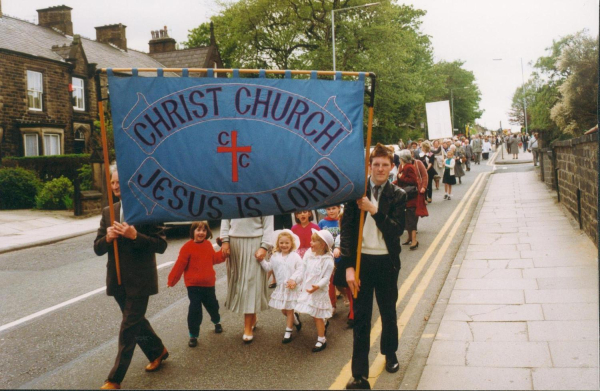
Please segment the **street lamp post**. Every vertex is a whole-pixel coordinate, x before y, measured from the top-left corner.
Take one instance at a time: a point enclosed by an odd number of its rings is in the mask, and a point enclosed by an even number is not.
[[[333,62],[333,70],[335,73],[336,69],[336,65],[335,42],[335,31],[334,18],[335,12],[344,11],[356,8],[360,8],[365,7],[381,4],[378,2],[375,3],[370,3],[362,5],[344,8],[337,9],[332,9],[331,11],[332,33],[332,40]],[[335,76],[334,74],[334,78],[335,80]]]

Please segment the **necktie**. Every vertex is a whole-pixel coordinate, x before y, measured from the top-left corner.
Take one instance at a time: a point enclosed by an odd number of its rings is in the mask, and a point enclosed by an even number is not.
[[[379,192],[379,191],[381,187],[380,185],[376,185],[374,188],[374,196],[375,200],[378,200]]]

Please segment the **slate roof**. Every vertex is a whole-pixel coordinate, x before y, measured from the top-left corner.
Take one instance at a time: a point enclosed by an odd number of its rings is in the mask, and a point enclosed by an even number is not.
[[[68,58],[68,52],[62,50],[63,45],[70,46],[73,38],[62,34],[50,28],[42,27],[32,23],[4,15],[0,19],[0,48],[58,61],[65,62],[65,54]],[[130,68],[134,67],[159,68],[164,68],[164,65],[146,53],[130,49],[126,52],[113,46],[82,37],[82,43],[88,62],[98,64],[98,68]],[[54,44],[62,48],[53,48]]]
[[[198,48],[193,48],[161,53],[156,53],[148,54],[168,68],[204,68],[207,66],[206,61],[209,55],[210,47],[202,47]]]

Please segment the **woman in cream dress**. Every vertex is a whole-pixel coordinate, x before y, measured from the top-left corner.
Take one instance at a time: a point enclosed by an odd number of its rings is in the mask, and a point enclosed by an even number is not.
[[[266,274],[257,261],[261,261],[265,259],[268,249],[272,246],[271,239],[273,232],[273,216],[263,216],[250,218],[222,220],[220,236],[223,242],[222,247],[224,256],[229,256],[227,267],[228,290],[225,307],[233,312],[244,314],[244,330],[243,341],[249,344],[253,339],[253,333],[257,320],[256,316],[257,312],[268,309],[268,288]]]

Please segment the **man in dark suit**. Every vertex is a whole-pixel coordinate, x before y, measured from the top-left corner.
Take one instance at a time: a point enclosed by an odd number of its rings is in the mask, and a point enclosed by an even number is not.
[[[387,181],[388,176],[393,167],[393,152],[381,144],[377,144],[370,156],[371,174],[366,197],[346,203],[341,227],[340,246],[342,258],[335,276],[335,285],[343,285],[344,278],[351,290],[358,290],[358,295],[354,302],[354,315],[352,369],[353,379],[347,384],[346,389],[370,389],[368,356],[370,348],[370,333],[374,292],[382,320],[381,352],[386,358],[386,370],[391,373],[398,371],[399,365],[396,355],[398,347],[398,332],[396,312],[396,302],[398,298],[397,280],[400,269],[400,237],[404,231],[405,219],[406,192]],[[363,228],[361,256],[361,266],[359,279],[355,279],[355,275],[360,215],[366,212]]]
[[[121,203],[117,201],[114,205],[115,222],[111,227],[109,207],[104,208],[100,225],[94,244],[94,251],[99,256],[108,254],[107,271],[107,295],[115,297],[123,315],[119,334],[118,353],[113,367],[101,389],[119,389],[131,362],[136,345],[140,347],[150,362],[146,367],[146,371],[155,371],[169,355],[161,340],[154,331],[145,316],[150,296],[158,293],[158,279],[155,253],[165,253],[167,245],[162,226],[149,224],[141,225],[130,225],[123,221]],[[111,188],[116,197],[120,197],[120,190],[116,166],[111,168]],[[121,278],[121,285],[118,284],[114,251],[113,247],[116,240],[119,254]]]

